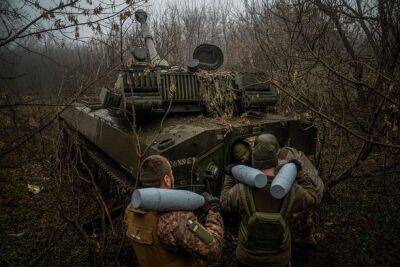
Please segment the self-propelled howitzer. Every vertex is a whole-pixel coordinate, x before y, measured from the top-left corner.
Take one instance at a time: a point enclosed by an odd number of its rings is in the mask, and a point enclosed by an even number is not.
[[[173,168],[176,187],[190,190],[200,193],[206,190],[218,196],[222,182],[225,165],[229,164],[232,145],[239,140],[253,137],[265,132],[273,133],[278,137],[281,146],[289,145],[303,151],[308,155],[314,153],[316,141],[316,130],[308,123],[292,118],[273,113],[277,98],[275,90],[264,80],[262,73],[237,72],[216,72],[223,63],[223,53],[216,45],[202,44],[195,49],[192,60],[184,67],[170,66],[168,62],[157,53],[152,35],[146,22],[147,14],[140,10],[135,13],[136,20],[141,23],[144,46],[131,49],[129,62],[119,74],[114,88],[101,88],[100,99],[92,103],[77,103],[63,112],[60,117],[60,124],[67,141],[76,136],[79,146],[86,151],[87,157],[99,168],[93,168],[104,174],[97,179],[103,187],[103,193],[114,193],[112,183],[129,191],[133,187],[139,160],[147,155],[160,154],[168,158]],[[227,111],[228,119],[224,120],[214,117],[222,111]],[[135,144],[134,129],[137,133],[139,145]]]

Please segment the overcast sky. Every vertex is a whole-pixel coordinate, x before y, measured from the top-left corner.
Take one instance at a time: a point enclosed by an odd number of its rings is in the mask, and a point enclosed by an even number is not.
[[[237,10],[243,6],[242,0],[149,0],[140,6],[142,8],[148,12],[150,17],[154,15],[161,14],[168,5],[177,5],[184,4],[191,6],[209,6],[214,5],[219,2],[224,3],[229,2],[230,7]],[[116,7],[114,12],[119,10],[123,7],[125,7],[125,0],[80,0],[77,6],[84,8],[94,8],[101,4],[104,9],[103,13],[100,15],[91,15],[90,20],[92,21],[107,16],[105,13],[107,9],[107,3],[114,1]],[[28,5],[24,5],[24,0],[0,0],[0,1],[6,1],[14,7],[22,7],[31,19],[31,20],[39,15],[38,10]],[[42,6],[46,8],[52,8],[58,5],[61,0],[37,0],[40,4]],[[90,37],[93,35],[93,31],[86,26],[84,26],[79,29],[80,33],[80,37]],[[75,34],[74,26],[73,27],[62,31],[65,36],[73,38]],[[83,22],[87,21],[89,17],[78,15],[78,21]],[[104,27],[102,32],[107,32],[106,26]],[[26,22],[22,22],[21,25],[26,25]],[[47,23],[43,19],[41,23]],[[87,4],[92,1],[91,5]],[[55,35],[59,35],[58,33],[54,33]],[[54,20],[50,23],[53,24]],[[111,9],[107,10],[111,12]],[[21,26],[15,26],[19,28]],[[104,23],[106,25],[110,24]],[[33,32],[35,29],[32,29]]]

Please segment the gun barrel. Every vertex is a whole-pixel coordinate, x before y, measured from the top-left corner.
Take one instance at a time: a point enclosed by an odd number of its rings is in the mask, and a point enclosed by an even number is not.
[[[144,38],[145,44],[148,50],[150,59],[153,65],[158,66],[165,67],[169,67],[169,63],[164,59],[161,59],[156,49],[153,37],[151,34],[149,26],[147,22],[147,13],[143,10],[137,10],[135,13],[135,18],[141,25],[142,37]]]

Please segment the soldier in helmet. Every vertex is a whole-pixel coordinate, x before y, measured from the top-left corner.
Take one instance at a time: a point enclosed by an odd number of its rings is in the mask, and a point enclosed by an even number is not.
[[[231,161],[232,163],[237,164],[242,164],[246,165],[251,166],[251,145],[247,142],[243,140],[240,140],[235,142],[232,148]]]
[[[139,264],[139,266],[199,266],[200,260],[211,261],[215,261],[220,257],[224,232],[223,222],[219,210],[219,206],[217,202],[203,207],[207,215],[205,221],[204,226],[199,223],[197,218],[192,212],[186,211],[177,211],[161,213],[153,211],[147,211],[136,209],[129,205],[125,213],[125,217],[124,221],[127,235],[134,250]],[[169,189],[174,187],[174,178],[170,164],[167,159],[159,155],[153,155],[145,159],[141,165],[140,182],[143,187],[156,187]]]
[[[289,193],[282,199],[274,199],[270,193],[269,187],[270,183],[265,188],[251,188],[245,184],[237,183],[230,175],[226,175],[220,198],[221,207],[226,213],[239,214],[241,218],[239,229],[238,244],[236,250],[237,266],[290,266],[291,254],[291,237],[288,224],[291,215],[305,210],[316,205],[319,201],[318,194],[318,185],[312,182],[313,178],[309,177],[308,162],[298,155],[292,157],[286,149],[279,150],[279,144],[275,136],[268,134],[262,134],[255,141],[252,153],[252,166],[260,170],[272,181],[280,167],[287,162],[293,162],[298,169],[298,176]],[[231,172],[228,167],[227,173]],[[302,186],[298,185],[301,180]]]
[[[304,212],[305,218],[306,219],[304,237],[303,235],[302,241],[306,244],[314,246],[318,243],[315,238],[315,219],[317,207],[318,207],[322,200],[325,187],[323,181],[319,175],[317,170],[307,157],[304,154],[304,153],[293,148],[285,147],[280,150],[279,156],[282,160],[282,165],[286,159],[286,161],[294,158],[298,160],[302,165],[302,170],[297,178],[297,182],[304,188],[308,187],[313,189],[313,193],[315,198],[315,205],[312,206]]]
[[[278,147],[278,151],[277,155],[278,161],[278,170],[286,163],[292,160],[297,160],[301,165],[301,169],[296,178],[297,183],[304,188],[309,188],[314,196],[316,204],[307,209],[301,214],[305,218],[304,231],[301,241],[308,245],[316,245],[317,243],[314,236],[314,220],[316,208],[320,203],[322,199],[324,190],[324,183],[318,174],[317,170],[304,153],[293,148],[289,147],[284,147],[279,150],[279,143],[274,135],[270,134],[261,134],[255,141],[255,145],[260,142],[273,143],[275,147]],[[297,213],[293,215],[296,217],[301,213]],[[255,162],[257,166],[257,161],[255,161]]]

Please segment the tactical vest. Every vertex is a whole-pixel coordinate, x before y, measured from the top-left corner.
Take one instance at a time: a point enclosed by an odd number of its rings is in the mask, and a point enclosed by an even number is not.
[[[159,215],[155,212],[147,212],[133,208],[130,205],[125,212],[125,218],[126,234],[129,239],[131,244],[133,247],[139,266],[144,267],[162,266],[169,267],[184,267],[197,266],[194,258],[189,255],[175,254],[164,249],[157,235],[157,224]]]
[[[261,263],[268,264],[272,266],[280,266],[289,264],[290,260],[291,237],[289,229],[286,221],[292,208],[294,197],[294,192],[292,189],[289,193],[283,200],[276,200],[270,195],[269,186],[262,189],[253,189],[241,183],[240,188],[242,204],[244,204],[245,212],[242,218],[239,228],[239,243],[236,252],[239,261],[249,264],[254,264]]]

